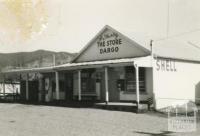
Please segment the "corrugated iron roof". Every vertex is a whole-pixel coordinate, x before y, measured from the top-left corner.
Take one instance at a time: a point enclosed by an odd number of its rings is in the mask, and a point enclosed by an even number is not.
[[[159,40],[154,40],[154,38],[153,37],[141,34],[142,33],[131,32],[131,30],[127,30],[119,28],[119,29],[117,28],[118,31],[132,40],[136,42],[150,51],[151,50],[150,41],[153,40],[153,44],[152,42],[153,48],[153,53],[157,56],[163,57],[166,58],[171,58],[184,60],[191,61],[199,61],[200,63],[200,45],[197,45],[197,47],[193,46],[186,40],[176,37],[177,38],[171,37]]]
[[[156,56],[164,57],[168,58],[172,58],[185,60],[194,61],[200,61],[200,49],[194,46],[193,46],[187,42],[182,41],[173,39],[166,39],[168,40],[158,41],[154,42],[153,45],[153,51]]]
[[[169,38],[164,40],[156,41],[153,42],[153,53],[157,56],[167,58],[172,58],[191,61],[196,61],[200,62],[200,49],[194,46],[193,46],[187,42],[182,40],[172,39]],[[93,65],[113,64],[120,63],[134,62],[137,59],[135,58],[127,58],[125,59],[108,60],[102,61],[83,62],[81,63],[69,63],[53,67],[34,68],[26,69],[17,69],[3,72],[3,73],[28,72],[45,72],[57,70],[62,69],[66,69],[72,67],[76,67],[78,68],[82,66]],[[138,43],[141,46],[148,51],[152,50],[151,49],[150,44],[151,38],[142,36],[141,34],[139,35],[133,33],[118,29],[120,32],[122,34],[133,41],[134,42]],[[97,35],[107,28],[112,29],[114,29],[109,26],[105,26]],[[87,49],[87,45],[85,48],[83,48],[82,52],[86,50]],[[80,55],[79,53],[78,57]]]
[[[146,65],[150,67],[151,65],[150,56],[146,56],[148,57],[129,58],[121,59],[110,60],[98,61],[87,62],[73,63],[69,63],[61,65],[49,67],[38,68],[22,69],[15,69],[7,71],[1,72],[5,74],[8,73],[23,73],[40,72],[51,72],[59,70],[64,70],[79,69],[92,66],[92,67],[95,66],[103,66],[117,64],[127,63],[132,64],[132,63],[138,61],[136,62],[140,61],[145,62],[143,61],[148,60],[149,63]]]

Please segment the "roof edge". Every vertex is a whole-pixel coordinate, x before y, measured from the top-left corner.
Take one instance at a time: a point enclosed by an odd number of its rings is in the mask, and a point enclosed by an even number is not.
[[[200,63],[200,60],[194,60],[185,58],[171,57],[163,56],[154,54],[154,58],[160,58],[167,59],[171,59],[181,61],[195,63]]]
[[[134,44],[136,44],[136,46],[144,51],[145,53],[150,54],[151,54],[151,51],[143,46],[139,44],[135,41],[131,39],[125,35],[111,27],[112,26],[106,25],[88,42],[78,54],[78,55],[74,57],[74,59],[70,62],[73,63],[84,53],[82,52],[84,52],[90,47],[92,42],[100,35],[107,29],[111,29],[110,30],[120,34],[120,35],[129,41]]]

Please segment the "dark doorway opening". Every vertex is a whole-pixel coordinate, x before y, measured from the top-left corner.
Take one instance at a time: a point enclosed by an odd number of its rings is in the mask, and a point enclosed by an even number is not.
[[[73,73],[66,73],[65,76],[65,84],[64,82],[65,90],[65,97],[67,101],[72,101],[73,99]]]

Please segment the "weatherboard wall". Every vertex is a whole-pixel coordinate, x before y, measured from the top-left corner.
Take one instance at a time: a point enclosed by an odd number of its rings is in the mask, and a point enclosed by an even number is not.
[[[198,102],[196,103],[200,102],[200,64],[198,63],[185,61],[181,61],[173,59],[165,59],[157,58],[159,59],[154,59],[154,78],[153,76],[154,82],[154,91],[156,103],[156,108],[159,109],[174,105],[181,105],[189,101]]]

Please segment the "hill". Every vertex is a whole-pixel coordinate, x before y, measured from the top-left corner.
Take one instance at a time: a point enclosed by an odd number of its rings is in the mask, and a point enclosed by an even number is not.
[[[55,61],[56,65],[58,65],[70,62],[74,57],[76,54],[77,53],[60,52],[56,52],[44,50],[39,50],[31,52],[26,52],[8,53],[0,53],[0,70],[12,69],[19,68],[28,68],[39,67],[52,66],[54,63],[53,59],[54,57],[52,56],[55,56]]]

